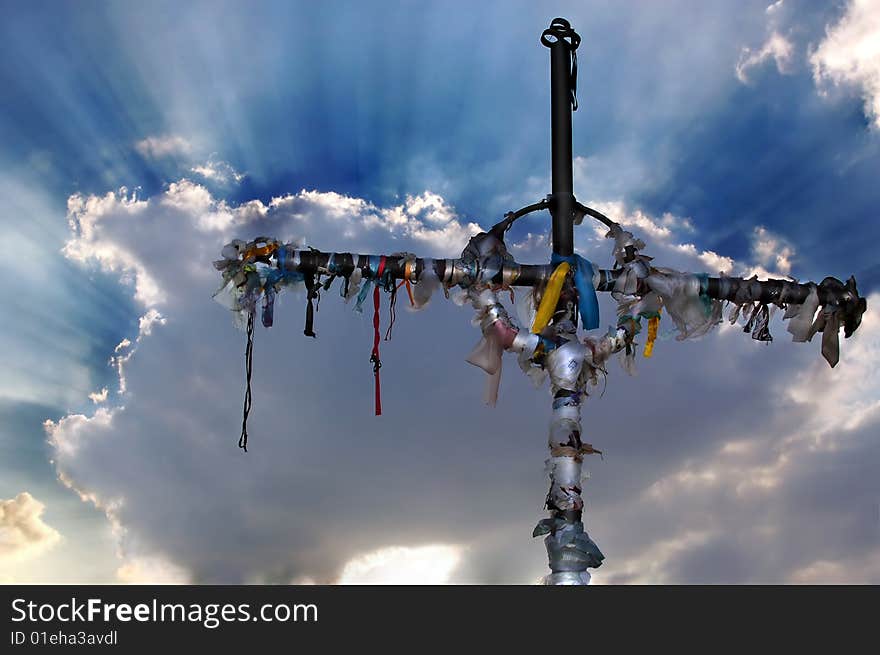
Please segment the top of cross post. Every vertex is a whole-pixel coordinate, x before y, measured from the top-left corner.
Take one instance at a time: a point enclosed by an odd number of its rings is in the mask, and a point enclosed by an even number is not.
[[[552,47],[558,43],[563,43],[567,45],[570,50],[576,50],[581,42],[581,38],[571,26],[568,20],[557,17],[552,20],[550,26],[544,30],[541,36],[541,43],[547,47]]]

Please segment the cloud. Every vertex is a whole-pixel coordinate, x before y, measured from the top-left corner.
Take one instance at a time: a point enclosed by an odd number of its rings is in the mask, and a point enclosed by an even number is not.
[[[876,0],[851,0],[839,21],[833,25],[827,26],[824,38],[810,55],[814,80],[821,89],[824,84],[851,86],[860,89],[864,100],[864,112],[876,128],[880,128],[880,3]]]
[[[429,191],[427,191],[418,196],[411,196],[409,194],[406,198],[405,209],[409,215],[419,217],[432,224],[446,225],[456,218],[455,212],[445,201],[442,197]]]
[[[372,417],[371,325],[338,299],[336,287],[325,293],[316,315],[317,341],[301,338],[301,298],[279,297],[275,328],[256,334],[250,453],[243,455],[235,446],[241,415],[243,342],[224,309],[209,300],[220,280],[210,263],[228,239],[266,234],[342,251],[369,253],[409,250],[423,255],[455,256],[479,226],[462,218],[444,198],[429,191],[385,207],[345,194],[305,190],[232,206],[192,181],[180,180],[150,199],[133,201],[127,193],[75,199],[71,258],[84,266],[93,262],[130,278],[136,295],[141,275],[151,279],[155,293],[143,295],[143,317],[135,334],[112,355],[122,372],[120,404],[46,423],[59,479],[105,512],[120,542],[121,580],[182,579],[200,582],[383,580],[402,572],[454,582],[531,582],[541,576],[546,562],[541,543],[529,539],[546,486],[542,473],[548,401],[511,367],[505,375],[499,407],[490,412],[479,403],[483,380],[462,361],[478,335],[466,327],[470,314],[442,300],[418,315],[399,312],[392,342],[382,342],[383,417]],[[876,328],[867,319],[862,331],[842,348],[841,366],[827,372],[813,345],[774,344],[769,349],[728,328],[696,343],[675,343],[663,334],[635,380],[612,368],[607,393],[585,407],[592,442],[608,448],[605,462],[590,462],[588,527],[610,559],[596,574],[596,582],[708,580],[713,572],[732,581],[783,579],[820,558],[846,568],[872,551],[849,527],[865,501],[878,485],[847,473],[872,456],[866,433],[877,429],[867,399],[843,402],[837,395],[819,406],[826,420],[847,433],[834,450],[815,451],[829,428],[811,418],[813,405],[799,399],[823,395],[843,368],[865,377],[858,361],[872,362]],[[657,263],[695,271],[729,263],[732,271],[751,267],[703,248],[690,220],[672,215],[656,217],[618,202],[589,203],[639,229]],[[578,247],[597,262],[610,257],[603,229],[577,231]],[[821,505],[802,492],[835,474],[840,486]],[[801,535],[825,521],[844,534],[831,545]],[[415,544],[454,544],[433,562]],[[793,534],[803,541],[796,553],[782,546]],[[845,421],[829,413],[836,403],[847,413]],[[786,513],[772,536],[773,512]],[[770,538],[775,547],[764,553],[755,547]],[[385,296],[380,325],[387,327]],[[535,235],[524,244],[541,247]]]
[[[46,524],[41,518],[46,506],[27,492],[21,492],[14,498],[0,501],[0,561],[7,562],[32,557],[41,553],[57,543],[61,537],[57,530]]]
[[[88,397],[93,403],[98,404],[102,403],[106,401],[108,396],[108,389],[105,387],[103,387],[100,392],[93,392],[89,393]]]
[[[871,553],[864,556],[851,558],[841,561],[820,559],[810,563],[792,573],[787,580],[788,583],[812,585],[821,584],[848,584],[852,585],[865,584],[865,580],[880,580],[880,553]]]
[[[383,232],[393,239],[410,240],[422,251],[434,256],[459,251],[466,244],[469,237],[482,229],[477,223],[461,221],[454,210],[438,195],[428,191],[416,196],[407,196],[404,204],[380,208],[362,199],[344,196],[334,192],[303,191],[296,194],[273,198],[269,204],[269,209],[278,216],[289,219],[303,227],[308,214],[314,212],[323,214],[346,240],[358,237],[365,232],[370,233]]]
[[[791,270],[791,264],[795,254],[794,248],[779,237],[773,234],[761,225],[754,228],[752,239],[752,254],[757,263],[763,266],[773,265],[781,275],[788,275]]]
[[[188,572],[172,563],[157,557],[141,557],[128,560],[117,569],[116,576],[120,583],[127,584],[157,584],[162,585],[187,584],[191,582]]]
[[[487,223],[549,192],[546,55],[506,42],[531,43],[548,18],[536,2],[494,31],[477,65],[468,48],[449,49],[468,28],[468,18],[437,3],[431,33],[390,41],[367,29],[364,40],[345,39],[353,26],[388,24],[384,10],[356,8],[297,40],[271,28],[306,10],[266,4],[265,11],[190,11],[177,17],[184,29],[168,30],[162,10],[62,10],[64,33],[89,47],[71,52],[34,12],[9,25],[15,68],[9,71],[9,156],[32,166],[47,200],[39,213],[23,211],[20,181],[7,188],[7,239],[19,256],[7,258],[8,314],[21,317],[4,343],[9,360],[4,393],[88,418],[97,416],[87,394],[106,387],[112,418],[82,424],[74,450],[56,461],[86,498],[125,501],[118,510],[134,558],[162,557],[200,580],[290,580],[298,573],[335,581],[343,562],[390,544],[456,543],[469,547],[452,577],[461,581],[529,581],[544,573],[544,548],[529,537],[547,488],[541,472],[550,400],[526,385],[510,361],[496,411],[481,407],[482,374],[461,362],[478,337],[469,313],[439,299],[420,315],[400,311],[393,341],[382,344],[385,417],[371,417],[370,315],[353,314],[330,289],[316,313],[319,340],[302,339],[302,298],[281,297],[274,330],[257,332],[251,454],[241,458],[235,447],[242,395],[242,337],[209,299],[218,279],[210,264],[223,238],[261,233],[360,252],[403,250],[453,257],[474,221]],[[798,244],[798,266],[816,275],[871,271],[872,184],[877,156],[852,121],[830,119],[809,78],[795,76],[746,94],[732,73],[744,44],[759,53],[773,30],[794,43],[791,71],[836,7],[718,4],[700,13],[684,2],[625,12],[578,5],[570,17],[574,26],[601,25],[599,43],[582,62],[582,108],[575,116],[575,159],[578,197],[621,200],[654,223],[638,230],[658,262],[692,270],[741,270],[757,265],[749,245],[755,223]],[[775,343],[765,348],[731,326],[698,343],[668,343],[665,317],[654,357],[630,380],[612,363],[607,391],[585,407],[585,429],[607,458],[590,464],[588,526],[609,558],[596,581],[649,560],[651,543],[677,545],[664,565],[669,581],[694,581],[712,569],[734,580],[782,578],[817,561],[841,562],[830,576],[858,566],[874,519],[860,462],[878,461],[867,442],[849,440],[835,452],[797,461],[801,480],[739,510],[729,485],[700,505],[681,492],[660,508],[643,489],[666,478],[705,485],[723,457],[767,457],[810,408],[791,399],[786,390],[818,359],[818,344],[792,345],[774,321]],[[82,195],[141,182],[149,199],[143,212],[108,204],[92,237],[68,236],[83,247],[76,258],[52,257],[66,238],[57,203],[75,183]],[[247,175],[258,199],[246,205],[220,203],[221,185],[189,169],[203,164],[202,143]],[[135,141],[162,133],[187,137],[169,156],[136,156]],[[577,233],[578,246],[599,264],[610,265],[608,242],[584,225]],[[547,261],[546,214],[510,236],[532,233],[533,261]],[[776,523],[781,536],[764,552],[748,545]],[[666,211],[693,218],[700,231],[665,224]],[[772,54],[746,79],[777,78]],[[448,222],[421,189],[431,189],[457,216]],[[270,196],[292,196],[293,216],[271,206]],[[318,60],[308,57],[327,38],[340,45]],[[848,217],[846,231],[819,218],[836,213]],[[64,358],[89,357],[77,378]],[[613,306],[603,297],[603,328],[614,321]],[[109,371],[94,370],[120,340]],[[850,538],[852,551],[814,538]],[[725,517],[725,526],[701,524],[711,513]],[[57,62],[70,62],[81,74],[67,76]],[[415,47],[425,58],[399,57]],[[401,94],[396,80],[415,82]],[[111,277],[124,283],[107,294]],[[745,543],[724,547],[732,534]]]
[[[690,243],[676,244],[674,247],[684,253],[696,258],[702,265],[704,270],[714,275],[722,272],[728,274],[734,271],[736,267],[736,263],[732,258],[720,255],[714,251],[708,250],[698,251],[695,245]]]
[[[397,240],[395,249],[408,248],[431,254],[457,254],[479,226],[461,221],[451,206],[431,191],[409,197],[400,205],[384,207],[340,194],[308,191],[276,197],[266,204],[256,200],[233,206],[215,198],[205,187],[182,179],[151,200],[139,200],[123,190],[100,197],[74,196],[69,203],[72,234],[63,252],[71,260],[120,274],[144,307],[136,335],[119,343],[110,359],[119,374],[123,406],[98,408],[92,415],[72,414],[45,424],[62,482],[106,512],[119,537],[121,556],[126,560],[118,575],[127,582],[158,573],[186,571],[216,579],[172,548],[170,557],[160,554],[155,533],[145,534],[137,514],[171,512],[182,502],[161,498],[149,509],[142,504],[144,488],[156,486],[142,476],[153,466],[131,460],[109,474],[96,458],[101,450],[119,459],[127,441],[146,445],[144,409],[162,424],[166,418],[177,414],[177,399],[162,410],[145,408],[166,394],[143,391],[139,383],[147,378],[130,367],[148,362],[141,350],[175,333],[187,341],[198,332],[220,352],[227,349],[215,339],[238,338],[222,308],[209,300],[219,281],[210,263],[226,241],[241,234],[270,232],[285,237],[307,234],[320,243],[331,241],[341,249],[377,252]],[[183,355],[180,381],[188,377],[199,389],[207,379],[221,380],[224,374],[184,362],[188,355]],[[183,437],[177,428],[158,428],[158,443],[163,443],[168,435],[201,441],[195,434]],[[243,569],[232,571],[224,560],[224,575],[250,579]],[[317,575],[332,576],[332,566],[324,570],[318,569]],[[123,426],[131,421],[138,427],[131,433]],[[234,522],[240,521],[239,506],[232,512]],[[209,358],[217,364],[224,360],[212,353]],[[164,369],[172,362],[164,359],[158,366]],[[170,493],[177,485],[170,483],[163,488]],[[229,391],[237,397],[236,383]],[[198,325],[211,315],[208,325]],[[160,385],[170,392],[173,385]]]
[[[743,48],[735,69],[737,79],[744,84],[749,84],[748,74],[750,70],[759,66],[771,59],[775,62],[777,70],[780,74],[788,73],[793,53],[793,44],[789,39],[774,30],[759,50],[753,50],[747,47]]]
[[[211,159],[203,164],[194,166],[189,170],[207,181],[212,182],[221,186],[228,186],[234,183],[238,184],[245,178],[245,174],[239,172],[227,162],[215,159]]]
[[[632,557],[611,576],[606,579],[600,574],[596,576],[596,584],[674,584],[676,580],[675,572],[669,564],[688,551],[704,547],[716,535],[707,531],[690,530],[677,535],[652,542],[643,557]]]
[[[782,9],[784,4],[784,0],[778,0],[765,8],[767,9],[765,11],[769,16],[778,12]]]
[[[414,547],[391,546],[381,548],[373,552],[357,556],[345,564],[337,583],[350,585],[359,584],[419,584],[424,585],[449,583],[451,575],[459,564],[462,556],[462,547],[446,545],[429,545]]]
[[[49,438],[49,443],[57,453],[65,455],[74,456],[83,440],[94,438],[100,432],[108,432],[112,421],[114,410],[102,407],[97,409],[92,416],[86,416],[82,414],[68,414],[57,422],[49,420],[44,421],[44,428]]]
[[[151,136],[143,139],[135,143],[135,149],[146,158],[155,159],[186,156],[192,151],[192,144],[186,139],[180,136],[174,135],[164,135],[162,136]]]
[[[528,232],[525,237],[518,241],[509,244],[509,251],[520,261],[527,261],[528,256],[537,254],[540,252],[545,252],[549,251],[551,247],[549,233],[536,233]]]
[[[81,262],[97,262],[104,271],[122,274],[122,281],[134,283],[136,300],[147,306],[162,303],[162,296],[155,280],[148,271],[145,263],[129,250],[102,233],[106,224],[100,224],[95,218],[109,211],[124,215],[130,225],[138,225],[134,219],[145,210],[149,203],[138,199],[135,193],[129,194],[125,187],[114,193],[109,193],[101,197],[76,194],[68,199],[68,220],[73,236],[65,245],[62,252],[69,260]]]
[[[836,372],[816,361],[781,387],[768,385],[779,408],[777,416],[764,415],[760,431],[741,430],[715,444],[712,452],[686,458],[679,467],[652,482],[643,492],[640,500],[645,509],[675,522],[631,554],[627,566],[609,576],[608,582],[664,583],[688,579],[696,582],[861,583],[880,581],[878,538],[878,483],[869,480],[851,485],[833,478],[847,468],[850,475],[861,475],[858,458],[872,458],[880,449],[875,437],[880,429],[880,403],[874,391],[880,380],[875,363],[880,355],[880,319],[866,314],[860,338],[846,344],[846,368]],[[814,535],[795,518],[812,502],[815,518],[826,526]],[[835,517],[836,499],[846,495],[855,510],[847,518]],[[751,520],[745,533],[730,532],[730,525]],[[786,553],[786,543],[798,534],[798,552]],[[867,299],[870,305],[880,302],[880,294]],[[774,554],[773,558],[762,558],[761,550]],[[668,536],[678,530],[681,536]]]
[[[721,255],[711,250],[700,248],[689,240],[697,235],[692,220],[687,217],[676,216],[668,212],[658,217],[652,216],[640,208],[631,208],[621,201],[591,201],[586,204],[603,213],[644,239],[648,243],[646,252],[662,261],[662,265],[685,271],[704,272],[714,275],[723,272],[728,275],[750,275],[757,271],[754,262],[739,262],[730,257]],[[608,230],[603,225],[585,218],[585,226],[591,226],[592,230],[581,228],[576,237],[579,247],[586,252],[599,252],[603,254],[595,260],[600,263],[605,260],[608,244],[605,236]],[[523,241],[514,246],[521,250],[533,249],[547,244],[530,235]],[[589,234],[588,240],[581,237],[582,233]]]
[[[787,390],[789,398],[800,406],[808,418],[809,432],[814,440],[811,446],[824,449],[833,449],[852,432],[877,423],[880,418],[880,398],[876,391],[880,382],[880,372],[875,364],[880,358],[880,319],[876,310],[865,314],[860,329],[865,334],[860,339],[842,344],[841,351],[847,350],[847,368],[837,375],[832,375],[820,366],[813,366],[809,374],[800,379]],[[867,301],[869,307],[877,307],[880,302],[880,294],[872,294]]]

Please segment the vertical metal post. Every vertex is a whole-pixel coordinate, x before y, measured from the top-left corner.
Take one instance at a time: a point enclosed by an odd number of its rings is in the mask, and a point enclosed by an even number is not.
[[[581,480],[583,449],[580,411],[581,395],[577,390],[577,379],[583,363],[583,345],[576,339],[574,322],[568,321],[556,326],[557,333],[566,344],[551,352],[545,366],[557,391],[554,397],[553,414],[548,442],[551,457],[547,461],[550,484],[546,505],[552,516],[539,522],[533,536],[544,535],[551,573],[544,578],[544,583],[554,585],[586,585],[591,580],[587,568],[599,566],[604,557],[585,531],[582,520]],[[551,67],[552,193],[550,197],[550,209],[552,217],[552,248],[554,255],[567,258],[574,254],[574,217],[575,197],[573,192],[572,112],[576,107],[576,51],[581,39],[565,19],[556,18],[542,34],[541,43],[550,49]],[[560,298],[557,314],[566,309],[564,300]],[[565,284],[571,288],[570,279]]]
[[[580,38],[565,19],[555,18],[541,36],[541,42],[551,50],[551,122],[552,144],[552,194],[550,211],[552,216],[552,249],[555,254],[566,257],[573,254],[573,214],[575,199],[573,192],[572,115],[574,100],[574,88],[573,69],[574,53],[580,42]]]

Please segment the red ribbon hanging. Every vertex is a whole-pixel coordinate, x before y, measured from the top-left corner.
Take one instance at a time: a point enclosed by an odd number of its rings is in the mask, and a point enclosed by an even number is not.
[[[380,292],[381,278],[384,272],[386,260],[385,256],[381,256],[379,265],[375,281],[373,293],[374,313],[373,317],[374,335],[374,342],[370,361],[374,364],[375,388],[375,416],[381,415],[381,404],[380,373],[381,363],[379,351],[380,337],[380,316],[379,312],[380,302]]]

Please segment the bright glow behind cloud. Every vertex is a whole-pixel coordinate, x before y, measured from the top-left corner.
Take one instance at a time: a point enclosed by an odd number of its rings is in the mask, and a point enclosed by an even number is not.
[[[392,585],[407,584],[427,585],[448,583],[452,574],[461,561],[462,549],[456,546],[442,545],[430,545],[417,547],[390,546],[359,556],[346,563],[338,580],[338,584],[388,584]]]

